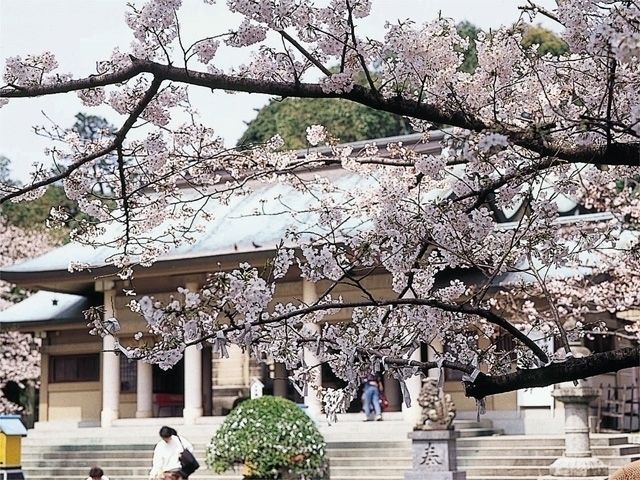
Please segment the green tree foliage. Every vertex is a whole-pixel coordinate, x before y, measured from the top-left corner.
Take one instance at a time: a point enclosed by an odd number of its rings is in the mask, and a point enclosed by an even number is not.
[[[559,56],[565,54],[569,51],[568,45],[559,37],[555,33],[540,26],[530,26],[524,33],[522,39],[522,45],[527,48],[531,47],[533,45],[539,45],[537,52],[538,55],[543,55],[550,54],[554,56]]]
[[[9,185],[13,185],[15,182],[11,179],[10,170],[10,164],[11,162],[9,158],[3,155],[0,155],[0,182]]]
[[[464,52],[464,59],[460,69],[465,72],[470,73],[474,72],[478,63],[476,45],[475,41],[482,30],[467,20],[459,23],[456,27],[458,34],[469,41],[469,45]]]
[[[88,142],[97,141],[107,136],[113,135],[117,129],[104,118],[97,116],[79,113],[75,115],[76,121],[72,128],[72,130],[79,134],[80,138]],[[115,155],[108,155],[101,158],[96,162],[92,166],[94,173],[94,177],[97,181],[96,185],[96,189],[101,195],[105,196],[109,195],[109,189],[106,183],[97,179],[101,179],[101,172],[111,171],[117,160]]]
[[[260,398],[245,401],[232,410],[214,436],[207,452],[207,465],[217,473],[221,473],[237,465],[243,465],[245,478],[260,479],[301,479],[318,480],[326,476],[325,444],[324,439],[312,420],[295,403],[281,397],[265,396]]]
[[[8,224],[22,228],[26,230],[34,230],[43,229],[52,207],[61,207],[69,213],[70,218],[65,229],[57,230],[48,230],[48,232],[55,240],[64,242],[68,240],[69,231],[77,226],[81,218],[85,218],[87,215],[82,214],[74,201],[68,199],[62,187],[57,185],[50,185],[47,189],[44,195],[32,201],[26,202],[6,202],[0,206],[0,215]]]
[[[288,98],[283,100],[271,100],[266,106],[259,110],[255,119],[249,122],[247,128],[237,144],[241,145],[266,142],[278,132],[284,140],[286,148],[294,149],[307,147],[305,127],[316,124],[323,125],[342,142],[346,142],[411,133],[410,123],[402,117],[389,113],[371,109],[362,105],[335,99],[294,99]]]
[[[92,115],[88,115],[84,113],[79,113],[75,115],[76,121],[71,129],[79,134],[81,138],[91,141],[92,140],[97,140],[104,136],[105,133],[115,133],[115,127],[108,122],[105,118]]]
[[[67,213],[69,218],[62,230],[47,230],[54,240],[66,242],[72,229],[77,228],[82,220],[88,219],[87,215],[81,213],[76,202],[68,199],[62,186],[54,184],[48,186],[44,195],[32,201],[26,202],[6,202],[0,206],[0,216],[9,224],[26,230],[43,229],[52,207],[60,207]],[[107,134],[113,133],[115,129],[105,118],[79,113],[75,116],[76,121],[72,129],[88,142],[96,140]],[[4,156],[0,156],[0,181],[17,186],[19,183],[10,177],[10,160]],[[106,172],[109,168],[109,162],[114,161],[111,157],[101,158],[100,163],[96,163],[93,167],[98,178],[98,169],[103,168]],[[107,194],[102,184],[98,183],[96,188],[103,194]]]
[[[541,56],[546,54],[550,54],[556,56],[562,55],[568,52],[568,45],[558,36],[553,32],[538,25],[539,26],[531,26],[522,32],[522,46],[525,48],[530,48],[534,45],[538,45],[537,54]],[[463,52],[464,59],[460,69],[465,72],[474,73],[478,63],[476,45],[475,41],[482,30],[468,21],[463,21],[456,26],[459,35],[469,40],[469,47]],[[489,36],[492,33],[488,32]]]

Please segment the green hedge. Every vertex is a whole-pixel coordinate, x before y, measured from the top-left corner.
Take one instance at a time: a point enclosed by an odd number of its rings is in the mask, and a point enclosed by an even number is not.
[[[267,396],[242,402],[229,414],[214,436],[207,450],[207,465],[216,472],[221,473],[237,465],[243,465],[244,478],[259,479],[321,479],[326,477],[327,471],[324,439],[311,419],[293,402],[279,397]]]

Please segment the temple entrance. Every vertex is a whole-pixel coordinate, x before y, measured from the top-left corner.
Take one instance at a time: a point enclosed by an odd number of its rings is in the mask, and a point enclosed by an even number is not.
[[[387,411],[391,412],[396,411],[400,411],[402,402],[399,385],[396,380],[385,375],[383,377],[384,389],[384,393],[389,403]],[[328,364],[322,364],[322,386],[325,388],[343,388],[347,383],[336,376]],[[357,395],[352,401],[346,413],[358,413],[362,411],[362,390],[363,386],[361,385]]]
[[[163,370],[156,365],[153,365],[153,417],[171,417],[182,416],[182,412],[184,407],[184,359],[181,359],[174,367],[168,370]]]

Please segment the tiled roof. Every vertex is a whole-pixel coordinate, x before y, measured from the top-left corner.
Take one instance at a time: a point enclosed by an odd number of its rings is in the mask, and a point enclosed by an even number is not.
[[[67,294],[41,290],[21,302],[14,305],[0,312],[0,328],[4,328],[14,327],[19,325],[23,327],[38,324],[44,322],[55,322],[62,323],[76,321],[84,319],[83,312],[90,306],[90,302],[87,297],[79,295]]]

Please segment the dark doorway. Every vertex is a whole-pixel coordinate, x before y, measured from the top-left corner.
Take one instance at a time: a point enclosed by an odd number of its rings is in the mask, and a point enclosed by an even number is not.
[[[153,365],[153,405],[155,417],[164,417],[181,416],[184,405],[184,361],[182,358],[174,367],[166,371],[161,369],[157,365]]]

